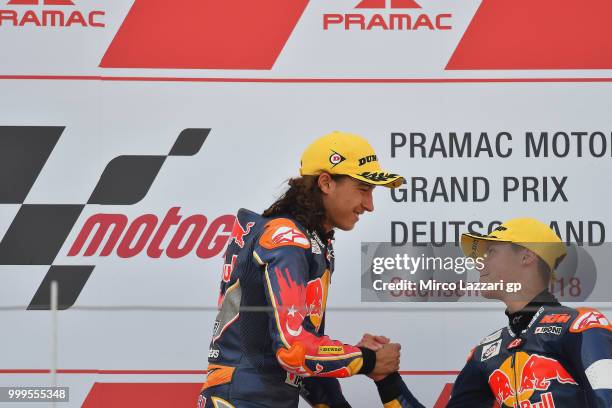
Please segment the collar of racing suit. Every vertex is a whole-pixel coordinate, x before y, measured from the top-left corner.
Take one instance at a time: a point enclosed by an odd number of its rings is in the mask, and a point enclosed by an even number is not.
[[[315,229],[310,229],[306,227],[303,223],[299,221],[299,217],[294,214],[287,212],[282,212],[271,217],[284,217],[289,218],[298,223],[301,227],[305,228],[308,232],[317,236],[323,242],[328,244],[335,240],[335,231],[336,230],[332,229],[326,232],[321,230]]]
[[[513,333],[519,335],[529,324],[535,314],[541,306],[559,306],[560,304],[554,296],[546,289],[545,289],[535,297],[522,309],[513,313],[509,313],[506,309],[505,313],[509,321],[509,326]]]

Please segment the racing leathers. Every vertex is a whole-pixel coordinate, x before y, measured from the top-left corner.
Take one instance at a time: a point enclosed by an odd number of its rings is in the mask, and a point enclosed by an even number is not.
[[[529,408],[562,408],[587,407],[612,408],[612,326],[603,314],[592,308],[571,308],[560,305],[547,290],[540,294],[521,311],[508,315],[509,325],[487,336],[471,351],[466,364],[456,379],[447,408],[469,407],[474,408],[508,407]],[[379,393],[387,408],[403,407],[418,408],[423,407],[412,395],[398,374],[394,374],[377,383]]]
[[[337,378],[369,373],[375,367],[376,357],[373,351],[343,343],[324,335],[324,322],[327,297],[334,264],[334,254],[330,239],[324,244],[316,232],[308,231],[291,218],[266,218],[242,208],[238,213],[226,254],[219,300],[219,310],[215,323],[209,350],[208,376],[199,399],[200,407],[260,407],[289,408],[297,407],[300,392],[312,406],[337,408],[350,407],[342,395]]]

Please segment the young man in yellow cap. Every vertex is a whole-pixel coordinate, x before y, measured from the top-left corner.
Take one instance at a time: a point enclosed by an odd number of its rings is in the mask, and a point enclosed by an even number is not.
[[[219,300],[219,312],[216,319],[209,351],[208,375],[199,399],[199,407],[234,408],[266,407],[283,408],[297,408],[300,393],[312,406],[337,408],[350,407],[342,395],[337,378],[360,374],[384,376],[399,369],[399,344],[386,344],[375,351],[334,340],[324,335],[325,308],[334,261],[332,242],[334,228],[351,230],[362,214],[374,210],[372,191],[376,185],[393,188],[402,184],[403,177],[381,170],[375,151],[366,140],[356,135],[340,132],[333,132],[314,141],[301,156],[300,177],[289,180],[289,189],[261,215],[243,209],[239,211],[226,254]],[[383,342],[387,339],[375,337]]]
[[[516,293],[499,290],[484,292],[485,297],[498,299],[505,302],[509,325],[487,336],[472,350],[465,365],[456,380],[448,407],[504,407],[534,408],[589,407],[612,408],[612,326],[603,314],[592,308],[570,308],[561,305],[547,289],[554,271],[566,254],[566,248],[554,231],[540,221],[530,218],[518,218],[507,221],[487,236],[463,234],[460,242],[465,256],[484,258],[484,266],[480,271],[480,282],[495,283],[502,281],[521,284],[522,290]],[[377,383],[381,397],[391,407],[421,407],[419,403],[409,402],[412,397],[399,375],[394,374]]]

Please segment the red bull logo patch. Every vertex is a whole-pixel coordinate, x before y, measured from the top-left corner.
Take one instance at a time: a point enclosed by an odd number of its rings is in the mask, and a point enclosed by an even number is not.
[[[489,377],[489,385],[497,401],[500,406],[527,408],[555,408],[552,392],[541,393],[539,401],[531,402],[532,397],[536,391],[547,391],[553,381],[565,384],[578,385],[567,371],[557,360],[543,356],[521,352],[516,352],[514,360],[514,368],[512,364],[512,357],[508,357]]]
[[[330,273],[327,269],[322,276],[314,280],[309,281],[306,288],[306,298],[307,316],[310,318],[311,322],[318,332],[321,325],[326,306],[326,302],[330,278]]]
[[[250,230],[256,224],[253,222],[249,222],[246,224],[246,228],[243,228],[237,218],[233,226],[232,231],[231,238],[240,248],[244,248],[244,237],[249,234]]]

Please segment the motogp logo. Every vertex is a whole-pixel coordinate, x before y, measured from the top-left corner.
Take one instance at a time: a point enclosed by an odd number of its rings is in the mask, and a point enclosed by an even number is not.
[[[57,281],[59,288],[58,307],[61,311],[70,308],[75,302],[95,268],[95,264],[62,264],[56,260],[65,241],[77,224],[86,206],[130,206],[144,199],[165,163],[198,154],[211,129],[184,129],[178,136],[170,151],[155,155],[125,155],[116,157],[107,164],[96,184],[92,184],[92,191],[88,199],[78,202],[54,203],[29,203],[27,198],[65,128],[52,126],[0,126],[0,167],[12,170],[0,172],[0,203],[19,207],[0,243],[0,265],[34,265],[47,266],[48,270],[28,306],[28,310],[49,310],[51,282]],[[183,220],[178,215],[178,207],[174,207],[161,222],[154,214],[147,214],[136,219],[128,227],[127,218],[124,214],[97,214],[86,222],[68,256],[76,256],[88,241],[85,256],[91,256],[102,246],[102,257],[110,254],[117,244],[120,258],[137,255],[153,237],[146,253],[157,259],[161,254],[159,245],[172,225],[178,225],[174,238],[175,245],[171,242],[164,250],[170,257],[186,255],[200,241],[199,249],[201,257],[208,258],[221,252],[229,237],[234,217],[219,217],[211,223],[206,233],[202,233],[205,217],[190,217]],[[192,229],[186,244],[181,243],[193,221],[201,227]],[[104,232],[98,229],[113,231],[106,241]],[[145,230],[141,235],[136,234],[144,225]]]

